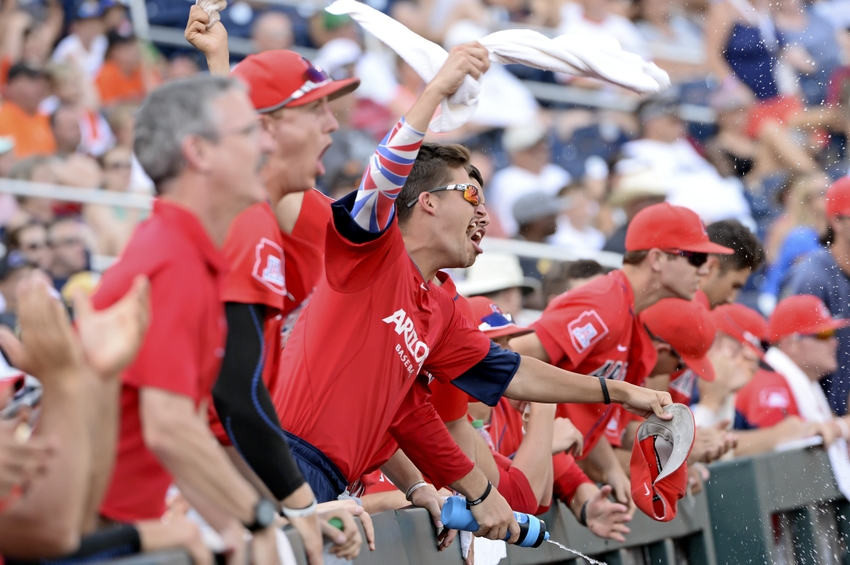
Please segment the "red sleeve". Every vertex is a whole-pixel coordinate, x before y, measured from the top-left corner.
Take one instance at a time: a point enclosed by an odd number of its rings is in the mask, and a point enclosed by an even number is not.
[[[450,484],[469,474],[475,466],[457,445],[436,412],[433,406],[428,400],[429,392],[426,378],[419,375],[395,416],[390,432],[397,441],[399,446],[415,465],[429,480],[438,489]]]
[[[539,505],[533,491],[527,478],[521,470],[510,466],[506,469],[499,465],[499,482],[497,490],[505,499],[513,511],[525,513],[533,513],[537,511]]]
[[[440,302],[444,312],[449,321],[438,346],[429,355],[425,362],[424,368],[428,371],[437,379],[446,383],[457,378],[485,358],[490,350],[491,344],[490,339],[467,319],[454,301],[442,292]]]
[[[547,309],[539,320],[532,324],[542,345],[546,351],[551,364],[564,368],[576,368],[610,335],[612,326],[618,323],[618,317],[607,314],[599,304],[591,304],[579,297],[564,296],[556,305]]]
[[[583,484],[592,482],[576,463],[574,457],[561,453],[553,456],[554,483],[553,496],[568,505],[570,504],[578,488]]]
[[[201,374],[201,361],[194,352],[205,350],[198,340],[206,333],[196,326],[201,316],[187,314],[206,310],[211,307],[187,282],[193,275],[185,273],[178,262],[171,261],[149,275],[152,314],[147,332],[135,360],[125,373],[123,379],[124,384],[135,388],[154,387],[190,397],[197,401],[201,393],[198,375]]]
[[[468,395],[453,385],[434,380],[430,385],[432,393],[430,401],[443,422],[452,422],[460,419],[467,415],[468,409]]]
[[[284,273],[284,255],[278,227],[272,211],[266,202],[252,206],[241,213],[232,224],[227,236],[223,250],[229,266],[223,296],[224,302],[234,302],[246,304],[261,304],[278,310],[282,309],[286,289]]]

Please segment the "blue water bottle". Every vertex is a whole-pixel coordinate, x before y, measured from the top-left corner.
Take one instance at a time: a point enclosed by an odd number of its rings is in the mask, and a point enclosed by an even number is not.
[[[457,496],[452,496],[447,499],[441,511],[441,520],[445,528],[474,532],[478,530],[479,526],[468,507],[464,498]],[[550,539],[546,528],[545,522],[534,516],[529,514],[514,512],[515,517],[520,527],[520,535],[515,545],[523,547],[539,547],[543,541]],[[510,538],[510,531],[506,536],[505,541]]]

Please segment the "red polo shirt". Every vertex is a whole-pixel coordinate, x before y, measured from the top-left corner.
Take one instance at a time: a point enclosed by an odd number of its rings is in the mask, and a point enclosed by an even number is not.
[[[165,495],[173,479],[143,442],[138,391],[144,387],[153,387],[191,398],[197,406],[208,401],[220,368],[226,334],[226,325],[222,296],[226,262],[197,217],[187,209],[164,200],[155,200],[151,217],[138,226],[120,259],[104,275],[94,299],[95,308],[102,309],[112,305],[128,291],[135,276],[143,274],[149,278],[151,286],[151,322],[138,355],[122,377],[121,420],[117,457],[112,480],[101,508],[103,516],[120,521],[130,521],[160,518],[166,510]]]
[[[552,364],[564,370],[614,380],[621,380],[641,386],[657,360],[657,353],[645,329],[634,312],[634,295],[632,287],[623,272],[618,270],[558,297],[547,307],[541,318],[532,325]],[[611,418],[616,415],[617,404],[559,404],[558,416],[569,418],[584,435],[584,455],[589,453],[603,434]]]

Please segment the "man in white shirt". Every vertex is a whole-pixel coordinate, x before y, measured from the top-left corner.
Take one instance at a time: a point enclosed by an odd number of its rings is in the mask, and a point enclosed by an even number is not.
[[[660,96],[642,103],[637,111],[641,126],[641,139],[626,143],[622,149],[624,161],[618,167],[622,169],[632,165],[654,170],[663,181],[669,203],[689,208],[696,212],[706,224],[724,220],[735,219],[751,229],[755,229],[749,205],[743,194],[743,186],[738,179],[721,177],[716,168],[698,153],[686,137],[685,125],[679,116],[677,102],[671,96]]]
[[[560,166],[551,163],[551,154],[548,142],[548,129],[538,122],[527,125],[508,128],[503,135],[502,144],[509,157],[511,165],[495,174],[488,188],[488,200],[492,202],[491,213],[494,209],[507,238],[517,235],[518,227],[513,215],[513,207],[517,200],[525,195],[536,192],[543,192],[554,196],[571,181],[570,174]]]

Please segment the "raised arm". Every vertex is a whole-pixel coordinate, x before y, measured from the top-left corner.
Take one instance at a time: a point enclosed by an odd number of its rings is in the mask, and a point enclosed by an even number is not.
[[[427,86],[414,105],[387,135],[375,151],[365,172],[359,188],[352,215],[360,227],[371,232],[380,232],[390,225],[394,215],[394,203],[411,170],[431,119],[443,99],[456,91],[468,74],[477,80],[489,67],[488,50],[475,42],[458,46],[452,49],[448,59],[436,76]]]

